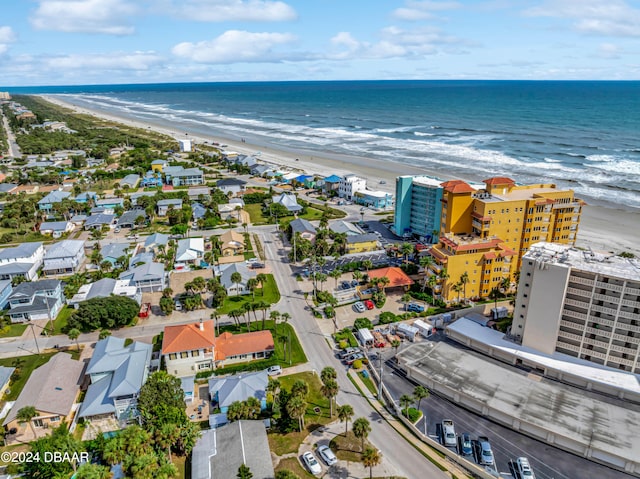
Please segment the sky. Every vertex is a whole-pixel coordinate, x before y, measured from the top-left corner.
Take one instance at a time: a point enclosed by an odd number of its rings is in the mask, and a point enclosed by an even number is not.
[[[433,79],[640,80],[640,0],[253,0],[13,0],[3,2],[0,18],[0,86],[70,85],[132,83],[395,79]]]

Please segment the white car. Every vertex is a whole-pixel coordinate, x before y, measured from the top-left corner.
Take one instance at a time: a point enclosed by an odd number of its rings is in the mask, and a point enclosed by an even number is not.
[[[360,313],[362,313],[366,311],[366,307],[363,302],[359,301],[354,304],[354,306],[355,310]]]
[[[267,373],[269,376],[273,376],[278,375],[282,373],[282,369],[280,365],[274,365],[267,368]]]
[[[327,466],[331,466],[337,463],[338,459],[330,448],[326,445],[322,445],[316,450],[321,458],[327,465]]]
[[[319,463],[311,452],[308,451],[303,454],[302,458],[306,467],[312,474],[317,475],[322,473],[322,469]]]

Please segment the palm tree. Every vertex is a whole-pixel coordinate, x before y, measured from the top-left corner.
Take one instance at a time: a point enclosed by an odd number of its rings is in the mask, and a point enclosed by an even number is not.
[[[504,278],[503,278],[501,282],[499,287],[505,295],[506,297],[506,295],[511,288],[511,280],[508,276]]]
[[[217,332],[216,336],[219,336],[219,319],[220,317],[216,309],[213,309],[212,313],[210,315],[210,319],[214,320],[215,325]]]
[[[277,405],[279,390],[280,392],[281,385],[280,381],[277,379],[269,377],[268,384],[266,390],[267,393],[271,393],[273,397],[273,403]]]
[[[411,303],[412,297],[409,293],[406,293],[402,295],[401,300],[404,304],[404,308],[406,312],[407,309],[407,306],[410,301]]]
[[[337,408],[337,415],[340,421],[345,423],[345,438],[348,431],[348,423],[353,416],[354,415],[354,411],[351,405],[345,404]]]
[[[236,286],[236,296],[238,296],[239,295],[238,286],[242,281],[242,277],[240,273],[236,271],[232,273],[230,278],[231,282],[235,284]]]
[[[403,256],[403,262],[406,263],[408,262],[408,256],[414,252],[414,245],[410,243],[406,242],[401,245],[399,249],[401,253]]]
[[[379,450],[371,447],[368,447],[364,452],[362,456],[362,461],[364,466],[370,468],[370,479],[372,479],[372,468],[378,465],[382,462],[382,455]]]
[[[252,299],[255,299],[255,290],[257,289],[258,283],[257,279],[255,278],[251,278],[247,280],[247,289],[251,290],[252,295]]]
[[[368,436],[371,431],[370,423],[365,417],[360,417],[353,422],[352,429],[355,437],[361,439],[361,449],[364,453],[364,442]]]
[[[425,387],[421,385],[417,385],[414,389],[413,393],[413,397],[418,401],[417,407],[418,411],[420,408],[421,400],[424,399],[428,398],[430,395],[429,390]]]
[[[353,279],[359,282],[362,278],[363,275],[361,271],[356,270],[352,272],[352,275]]]
[[[161,449],[165,449],[170,462],[172,462],[171,448],[177,439],[179,435],[179,430],[176,424],[170,423],[164,423],[156,432],[154,440],[157,446]]]
[[[446,298],[447,296],[445,293],[445,286],[447,286],[447,280],[448,280],[450,276],[446,268],[442,268],[438,274],[439,279],[443,284],[441,295],[441,297],[442,297]]]
[[[368,274],[369,270],[373,267],[373,264],[371,260],[366,260],[362,262],[363,267],[364,266]]]
[[[321,376],[320,374],[321,381],[324,385],[329,380],[335,380],[337,379],[337,375],[336,371],[333,367],[327,366],[321,371]]]
[[[494,301],[494,308],[497,312],[497,302],[501,295],[500,289],[497,285],[490,290],[490,291],[488,295],[488,298]]]
[[[460,303],[460,294],[463,290],[463,286],[462,283],[458,282],[452,286],[452,290],[456,293],[457,293],[457,302]]]
[[[338,395],[339,387],[337,381],[334,379],[329,379],[322,385],[321,390],[322,394],[329,400],[330,404],[330,417],[334,416],[333,415],[333,408],[334,398]]]
[[[434,295],[434,289],[435,287],[438,283],[438,279],[436,275],[432,274],[426,279],[426,283],[429,287],[431,291],[431,294]]]
[[[469,276],[467,271],[465,271],[460,277],[460,278],[459,282],[462,284],[464,292],[464,301],[466,304],[467,300],[467,293],[466,286],[469,281]]]
[[[335,289],[337,289],[337,283],[342,273],[340,269],[333,269],[329,274],[329,276],[335,280]]]
[[[76,328],[72,328],[72,329],[68,331],[67,336],[68,334],[69,339],[77,341],[76,342],[78,352],[79,350],[79,344],[78,339],[81,332],[80,330]]]
[[[288,401],[286,406],[286,410],[290,417],[298,419],[299,423],[299,430],[301,433],[304,426],[304,414],[306,410],[307,404],[305,400],[301,396],[293,395]]]
[[[264,273],[260,273],[258,274],[257,274],[255,279],[256,279],[260,286],[261,290],[261,295],[264,296],[264,290],[265,284],[267,280],[267,275]]]
[[[34,427],[32,423],[32,419],[38,414],[34,406],[25,406],[20,409],[17,413],[16,417],[19,422],[24,423],[28,423],[31,429],[34,438],[36,438],[36,433]]]
[[[299,396],[305,400],[309,392],[309,386],[305,381],[301,380],[296,380],[291,388],[291,396]]]
[[[399,399],[400,404],[405,406],[405,415],[408,419],[409,417],[408,410],[411,403],[413,403],[414,399],[411,395],[403,394]]]
[[[162,292],[162,296],[165,297],[169,298],[169,297],[173,296],[173,292],[172,288],[168,287],[165,287]]]
[[[386,276],[381,276],[383,277],[376,278],[375,281],[377,285],[378,289],[379,289],[384,293],[386,288],[390,283],[390,279]]]
[[[270,319],[273,320],[274,324],[274,334],[277,338],[277,322],[281,315],[279,311],[275,310],[272,310],[269,315]]]
[[[398,349],[401,345],[401,341],[397,339],[393,339],[391,343],[391,346],[395,348],[395,354],[397,357]]]
[[[111,335],[111,331],[110,331],[106,329],[102,329],[99,334],[99,340],[105,339]]]

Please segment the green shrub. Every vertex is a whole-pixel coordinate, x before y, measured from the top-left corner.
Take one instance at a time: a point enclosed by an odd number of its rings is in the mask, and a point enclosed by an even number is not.
[[[339,343],[342,341],[346,341],[349,347],[357,347],[358,343],[350,328],[346,328],[340,331],[339,331],[333,335],[335,341]]]
[[[372,300],[377,308],[382,308],[384,305],[386,301],[386,296],[384,292],[377,292],[372,295]]]
[[[364,329],[370,329],[374,328],[372,322],[367,318],[363,317],[361,318],[357,318],[354,323],[354,326],[355,330]]]
[[[327,318],[331,318],[335,317],[335,311],[333,307],[331,306],[327,306],[324,308],[324,312]]]
[[[386,311],[379,314],[379,323],[382,324],[387,324],[396,322],[400,320],[400,317],[395,314],[391,312]]]
[[[422,415],[421,411],[420,411],[413,407],[408,408],[408,417],[407,414],[407,409],[402,409],[402,415],[406,417],[413,423],[417,422],[421,417]]]
[[[363,365],[362,360],[358,359],[359,360],[355,360],[352,365],[353,368],[358,370],[362,368]]]
[[[343,350],[347,348],[349,343],[348,342],[347,340],[341,340],[338,345],[340,349],[344,349]]]

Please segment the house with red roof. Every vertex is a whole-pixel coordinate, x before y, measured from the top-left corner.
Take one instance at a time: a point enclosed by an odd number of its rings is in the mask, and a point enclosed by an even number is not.
[[[385,289],[400,287],[407,288],[411,286],[414,282],[400,267],[386,267],[381,269],[369,270],[368,275],[370,281],[375,283],[375,279],[385,277],[389,278],[389,282]]]
[[[167,372],[177,377],[195,376],[198,372],[211,370],[231,364],[268,358],[274,351],[274,340],[270,331],[258,331],[240,334],[224,333],[215,338],[214,321],[201,321],[197,323],[165,327],[162,348],[162,355],[164,356]]]

